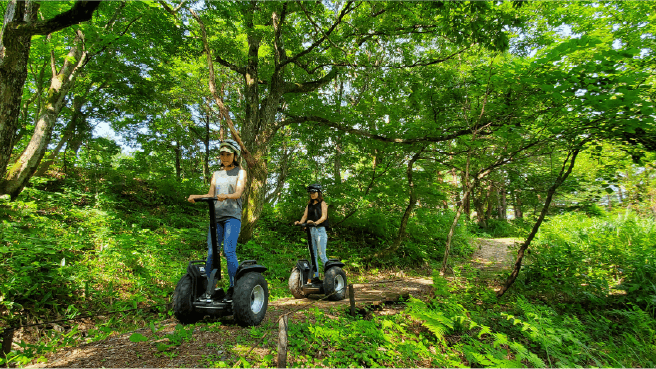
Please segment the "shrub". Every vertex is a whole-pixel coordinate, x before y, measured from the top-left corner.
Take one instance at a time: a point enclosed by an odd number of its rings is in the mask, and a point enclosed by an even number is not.
[[[581,214],[571,213],[553,217],[543,224],[528,257],[529,262],[522,274],[525,282],[541,286],[548,290],[561,292],[575,300],[597,303],[605,303],[610,295],[616,296],[625,290],[628,301],[636,303],[645,308],[653,309],[656,302],[656,262],[653,257],[656,253],[656,223],[650,219],[643,219],[628,211],[626,213],[592,218]]]

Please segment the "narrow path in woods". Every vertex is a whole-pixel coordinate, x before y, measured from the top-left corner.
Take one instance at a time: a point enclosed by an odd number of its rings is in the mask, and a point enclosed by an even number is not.
[[[225,360],[232,366],[230,351],[235,346],[239,347],[240,354],[244,355],[254,346],[250,355],[262,356],[276,352],[279,317],[293,311],[289,316],[289,324],[304,322],[313,317],[303,312],[315,307],[330,315],[344,314],[350,307],[348,298],[340,302],[320,301],[318,295],[307,299],[283,298],[270,302],[265,319],[260,326],[254,329],[240,327],[230,316],[213,321],[216,324],[199,324],[195,326],[192,339],[164,352],[159,352],[156,345],[169,342],[165,335],[174,333],[177,322],[173,319],[164,320],[158,324],[159,331],[155,334],[148,328],[110,337],[104,340],[63,349],[48,356],[48,362],[35,365],[30,367],[73,367],[77,368],[100,367],[204,367],[211,366],[211,361]],[[403,310],[404,304],[394,304],[401,297],[426,295],[430,293],[432,281],[429,270],[424,277],[408,277],[402,272],[367,277],[368,283],[354,283],[356,306],[360,313],[388,315],[396,314]],[[517,239],[503,238],[505,239],[478,239],[475,252],[472,256],[472,265],[483,272],[495,272],[509,268],[513,260],[512,248]],[[139,333],[149,338],[148,341],[135,343],[129,340],[131,333]],[[263,334],[267,335],[260,341],[259,339]]]
[[[476,241],[476,250],[472,256],[472,265],[482,271],[496,272],[503,270],[509,270],[514,262],[516,254],[516,244],[522,240],[514,238],[498,238],[494,239],[478,238]]]

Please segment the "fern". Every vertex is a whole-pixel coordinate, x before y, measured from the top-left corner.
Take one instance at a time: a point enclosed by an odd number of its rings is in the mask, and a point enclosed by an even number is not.
[[[414,318],[422,321],[422,325],[429,329],[440,341],[444,342],[444,336],[449,329],[453,329],[453,321],[445,316],[441,311],[438,311],[429,309],[423,301],[417,299],[411,298],[409,305],[409,314]]]

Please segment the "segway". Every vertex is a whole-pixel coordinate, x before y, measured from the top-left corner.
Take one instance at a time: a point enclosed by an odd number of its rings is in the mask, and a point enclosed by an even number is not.
[[[187,268],[187,272],[178,282],[173,295],[173,306],[175,317],[183,324],[195,323],[206,315],[218,317],[233,315],[235,319],[240,325],[249,326],[259,325],[265,316],[268,305],[268,285],[261,273],[268,269],[258,264],[256,260],[247,260],[242,262],[237,269],[232,301],[225,299],[227,293],[221,288],[214,288],[217,281],[221,279],[221,267],[220,258],[217,248],[216,218],[214,204],[217,200],[212,197],[194,199],[198,202],[207,202],[209,207],[210,221],[211,244],[213,252],[212,269],[209,273],[209,279],[205,269],[205,260],[198,260],[190,261]]]
[[[298,260],[290,275],[288,283],[290,291],[294,297],[298,299],[306,297],[312,294],[322,294],[327,295],[329,300],[334,301],[343,300],[346,296],[347,277],[342,267],[346,265],[337,259],[329,259],[324,266],[324,281],[319,280],[317,283],[308,282],[317,270],[318,272],[318,267],[315,263],[315,257],[310,234],[310,227],[315,227],[315,224],[302,223],[297,225],[305,228],[307,235],[307,244],[310,255],[310,261],[303,259]]]

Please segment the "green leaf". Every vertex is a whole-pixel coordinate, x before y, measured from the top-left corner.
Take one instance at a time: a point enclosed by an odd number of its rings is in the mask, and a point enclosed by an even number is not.
[[[144,342],[148,340],[148,337],[141,335],[143,334],[137,333],[133,333],[129,338],[130,341],[136,343],[140,342]]]
[[[157,350],[161,352],[164,351],[165,351],[172,347],[177,346],[175,345],[170,345],[163,343],[159,342],[157,346]]]

